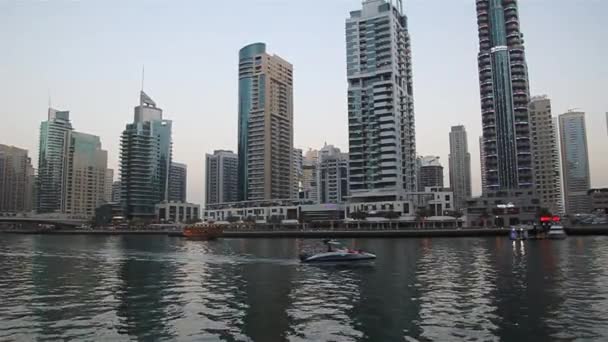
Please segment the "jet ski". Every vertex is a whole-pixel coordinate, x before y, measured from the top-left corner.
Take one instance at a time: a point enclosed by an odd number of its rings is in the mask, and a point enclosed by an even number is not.
[[[300,254],[300,258],[301,262],[306,263],[331,262],[350,262],[370,260],[376,259],[376,255],[360,250],[354,250],[343,247],[340,243],[334,240],[324,240],[324,242],[327,246],[327,251],[315,254],[305,253]]]

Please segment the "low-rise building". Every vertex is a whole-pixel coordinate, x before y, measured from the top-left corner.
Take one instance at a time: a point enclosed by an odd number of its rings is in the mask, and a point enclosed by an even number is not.
[[[533,190],[514,190],[512,191],[487,191],[483,196],[469,199],[467,200],[466,219],[467,226],[472,227],[508,227],[523,224],[531,224],[535,223],[539,215],[541,207],[540,201],[535,195]]]
[[[348,205],[347,216],[351,217],[353,212],[364,212],[368,214],[374,214],[378,212],[384,213],[389,212],[395,212],[399,213],[401,217],[411,216],[412,217],[422,215],[430,217],[438,217],[446,215],[454,210],[454,204],[453,193],[446,189],[439,187],[425,187],[423,192],[412,192],[397,194],[390,196],[377,197],[372,193],[362,196],[360,195],[351,197],[351,201]]]
[[[203,221],[229,221],[233,220],[250,221],[254,221],[257,223],[267,223],[276,220],[299,220],[299,208],[297,203],[289,200],[277,200],[275,201],[249,201],[225,203],[209,205],[203,213]]]
[[[200,205],[191,203],[178,202],[170,201],[171,202],[164,201],[155,206],[156,217],[159,222],[185,223],[200,220]]]
[[[588,191],[590,198],[593,212],[596,212],[608,214],[608,188],[595,188]]]

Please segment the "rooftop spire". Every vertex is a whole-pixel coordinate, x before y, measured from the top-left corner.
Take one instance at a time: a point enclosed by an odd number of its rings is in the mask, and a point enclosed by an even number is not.
[[[150,106],[155,108],[156,107],[156,103],[142,90],[141,92],[140,90],[140,105]]]

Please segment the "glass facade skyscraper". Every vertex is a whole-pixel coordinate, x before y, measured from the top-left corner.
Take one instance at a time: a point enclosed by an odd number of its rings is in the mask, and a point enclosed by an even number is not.
[[[171,121],[162,119],[162,111],[150,97],[142,91],[140,95],[140,105],[135,107],[134,122],[127,125],[121,136],[120,159],[121,203],[124,213],[128,219],[136,218],[149,219],[153,218],[155,214],[155,205],[168,199],[168,190],[169,178],[172,156]]]
[[[187,165],[180,163],[172,162],[171,167],[169,179],[169,201],[186,202],[187,196]]]
[[[587,213],[591,211],[591,200],[588,192],[590,188],[590,172],[587,141],[585,118],[585,113],[581,112],[569,112],[559,116],[560,139],[562,163],[565,206],[566,214],[571,215],[583,213]]]
[[[69,111],[59,111],[49,107],[47,121],[42,122],[40,128],[39,153],[37,187],[37,213],[46,213],[61,212],[62,206],[62,200],[65,189],[64,168],[66,164],[66,155],[68,144],[68,138],[69,134],[72,130],[72,126],[69,118]]]
[[[348,93],[350,196],[397,196],[404,191],[417,191],[416,170],[415,122],[414,118],[412,72],[410,41],[407,25],[407,19],[402,9],[401,1],[364,0],[362,9],[351,12],[345,27],[346,34]]]
[[[292,65],[278,56],[267,54],[265,43],[255,43],[243,47],[239,52],[238,156],[238,200],[251,200],[249,201],[292,198],[294,173],[293,162],[293,72]]]
[[[534,184],[530,138],[529,117],[528,113],[529,93],[527,68],[523,43],[523,35],[520,31],[517,0],[477,0],[476,4],[479,36],[479,49],[478,60],[483,132],[483,146],[485,181],[485,190],[492,191],[522,189],[532,189]]]

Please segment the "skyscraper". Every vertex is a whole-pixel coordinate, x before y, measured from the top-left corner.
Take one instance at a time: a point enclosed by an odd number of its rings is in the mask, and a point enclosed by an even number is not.
[[[217,150],[212,154],[206,154],[205,197],[205,204],[208,205],[212,204],[234,202],[238,200],[238,191],[237,187],[238,181],[238,156],[231,151],[221,150]]]
[[[302,149],[293,148],[293,171],[292,194],[291,198],[295,200],[299,199],[299,194],[301,190],[303,174],[303,153]]]
[[[485,160],[486,191],[526,189],[533,189],[533,178],[528,109],[529,95],[527,68],[523,43],[523,35],[520,31],[517,0],[476,0],[479,37],[479,50],[478,59],[483,131],[483,144]]]
[[[444,188],[444,182],[443,167],[439,161],[439,157],[435,156],[426,156],[417,158],[418,192],[424,192],[426,187],[437,187]]]
[[[481,170],[481,188],[482,194],[486,194],[486,183],[487,185],[486,178],[485,153],[484,148],[483,136],[480,136],[479,139],[480,160]]]
[[[351,12],[345,26],[347,54],[350,187],[351,196],[398,195],[404,191],[416,191],[416,156],[410,39],[407,27],[407,19],[403,11],[401,1],[365,0],[362,9]]]
[[[551,114],[551,103],[549,98],[545,96],[532,97],[529,107],[530,123],[532,143],[532,151],[535,185],[536,193],[541,202],[541,206],[548,209],[553,213],[557,214],[562,212],[560,171],[559,154],[556,132]]]
[[[72,131],[68,133],[66,155],[64,169],[65,189],[63,193],[62,204],[62,212],[71,216],[86,218],[90,218],[94,216],[97,207],[104,203],[106,174],[107,168],[107,151],[101,149],[101,143],[98,136]]]
[[[314,203],[318,203],[319,200],[318,195],[317,176],[317,172],[319,156],[319,151],[310,149],[305,153],[303,160],[302,173],[302,200]]]
[[[471,177],[471,159],[468,147],[467,133],[464,126],[460,125],[458,126],[452,126],[449,135],[450,146],[449,163],[449,174],[450,186],[453,192],[454,200],[455,209],[465,209],[466,200],[472,196]]]
[[[114,181],[114,170],[112,169],[107,169],[106,172],[105,176],[104,189],[104,203],[108,203],[112,202],[112,189]]]
[[[120,203],[121,201],[121,182],[119,181],[114,181],[112,185],[112,191],[111,202],[114,203]]]
[[[58,111],[49,107],[47,121],[42,122],[40,128],[39,151],[37,187],[37,213],[45,213],[60,212],[62,207],[62,197],[65,190],[64,168],[69,132],[73,130],[69,118],[69,111]]]
[[[560,138],[565,205],[566,213],[570,215],[581,213],[588,213],[591,209],[591,203],[588,194],[590,187],[590,172],[585,121],[585,114],[582,112],[576,112],[572,111],[559,116]]]
[[[148,95],[141,91],[140,96],[140,103],[134,110],[134,122],[127,125],[121,136],[120,167],[121,195],[121,203],[125,214],[128,219],[136,218],[151,219],[155,216],[155,204],[168,200],[168,184],[172,153],[172,146],[171,133],[172,121],[162,119],[162,109],[157,108],[156,104]]]
[[[326,144],[319,152],[319,156],[316,170],[317,168],[318,199],[319,203],[342,203],[346,201],[348,194],[348,163],[349,161],[348,154],[342,153],[339,148]]]
[[[187,202],[187,165],[182,163],[172,162],[170,171],[169,182],[169,201]]]
[[[28,156],[28,151],[20,148],[0,144],[0,213],[11,213],[28,212],[33,209],[32,197],[33,191],[33,184],[32,182],[34,170],[31,164],[31,160]]]
[[[267,54],[265,43],[255,43],[243,47],[239,53],[239,106],[238,129],[238,190],[239,200],[254,200],[287,199],[292,196],[293,184],[293,66],[278,56]]]

